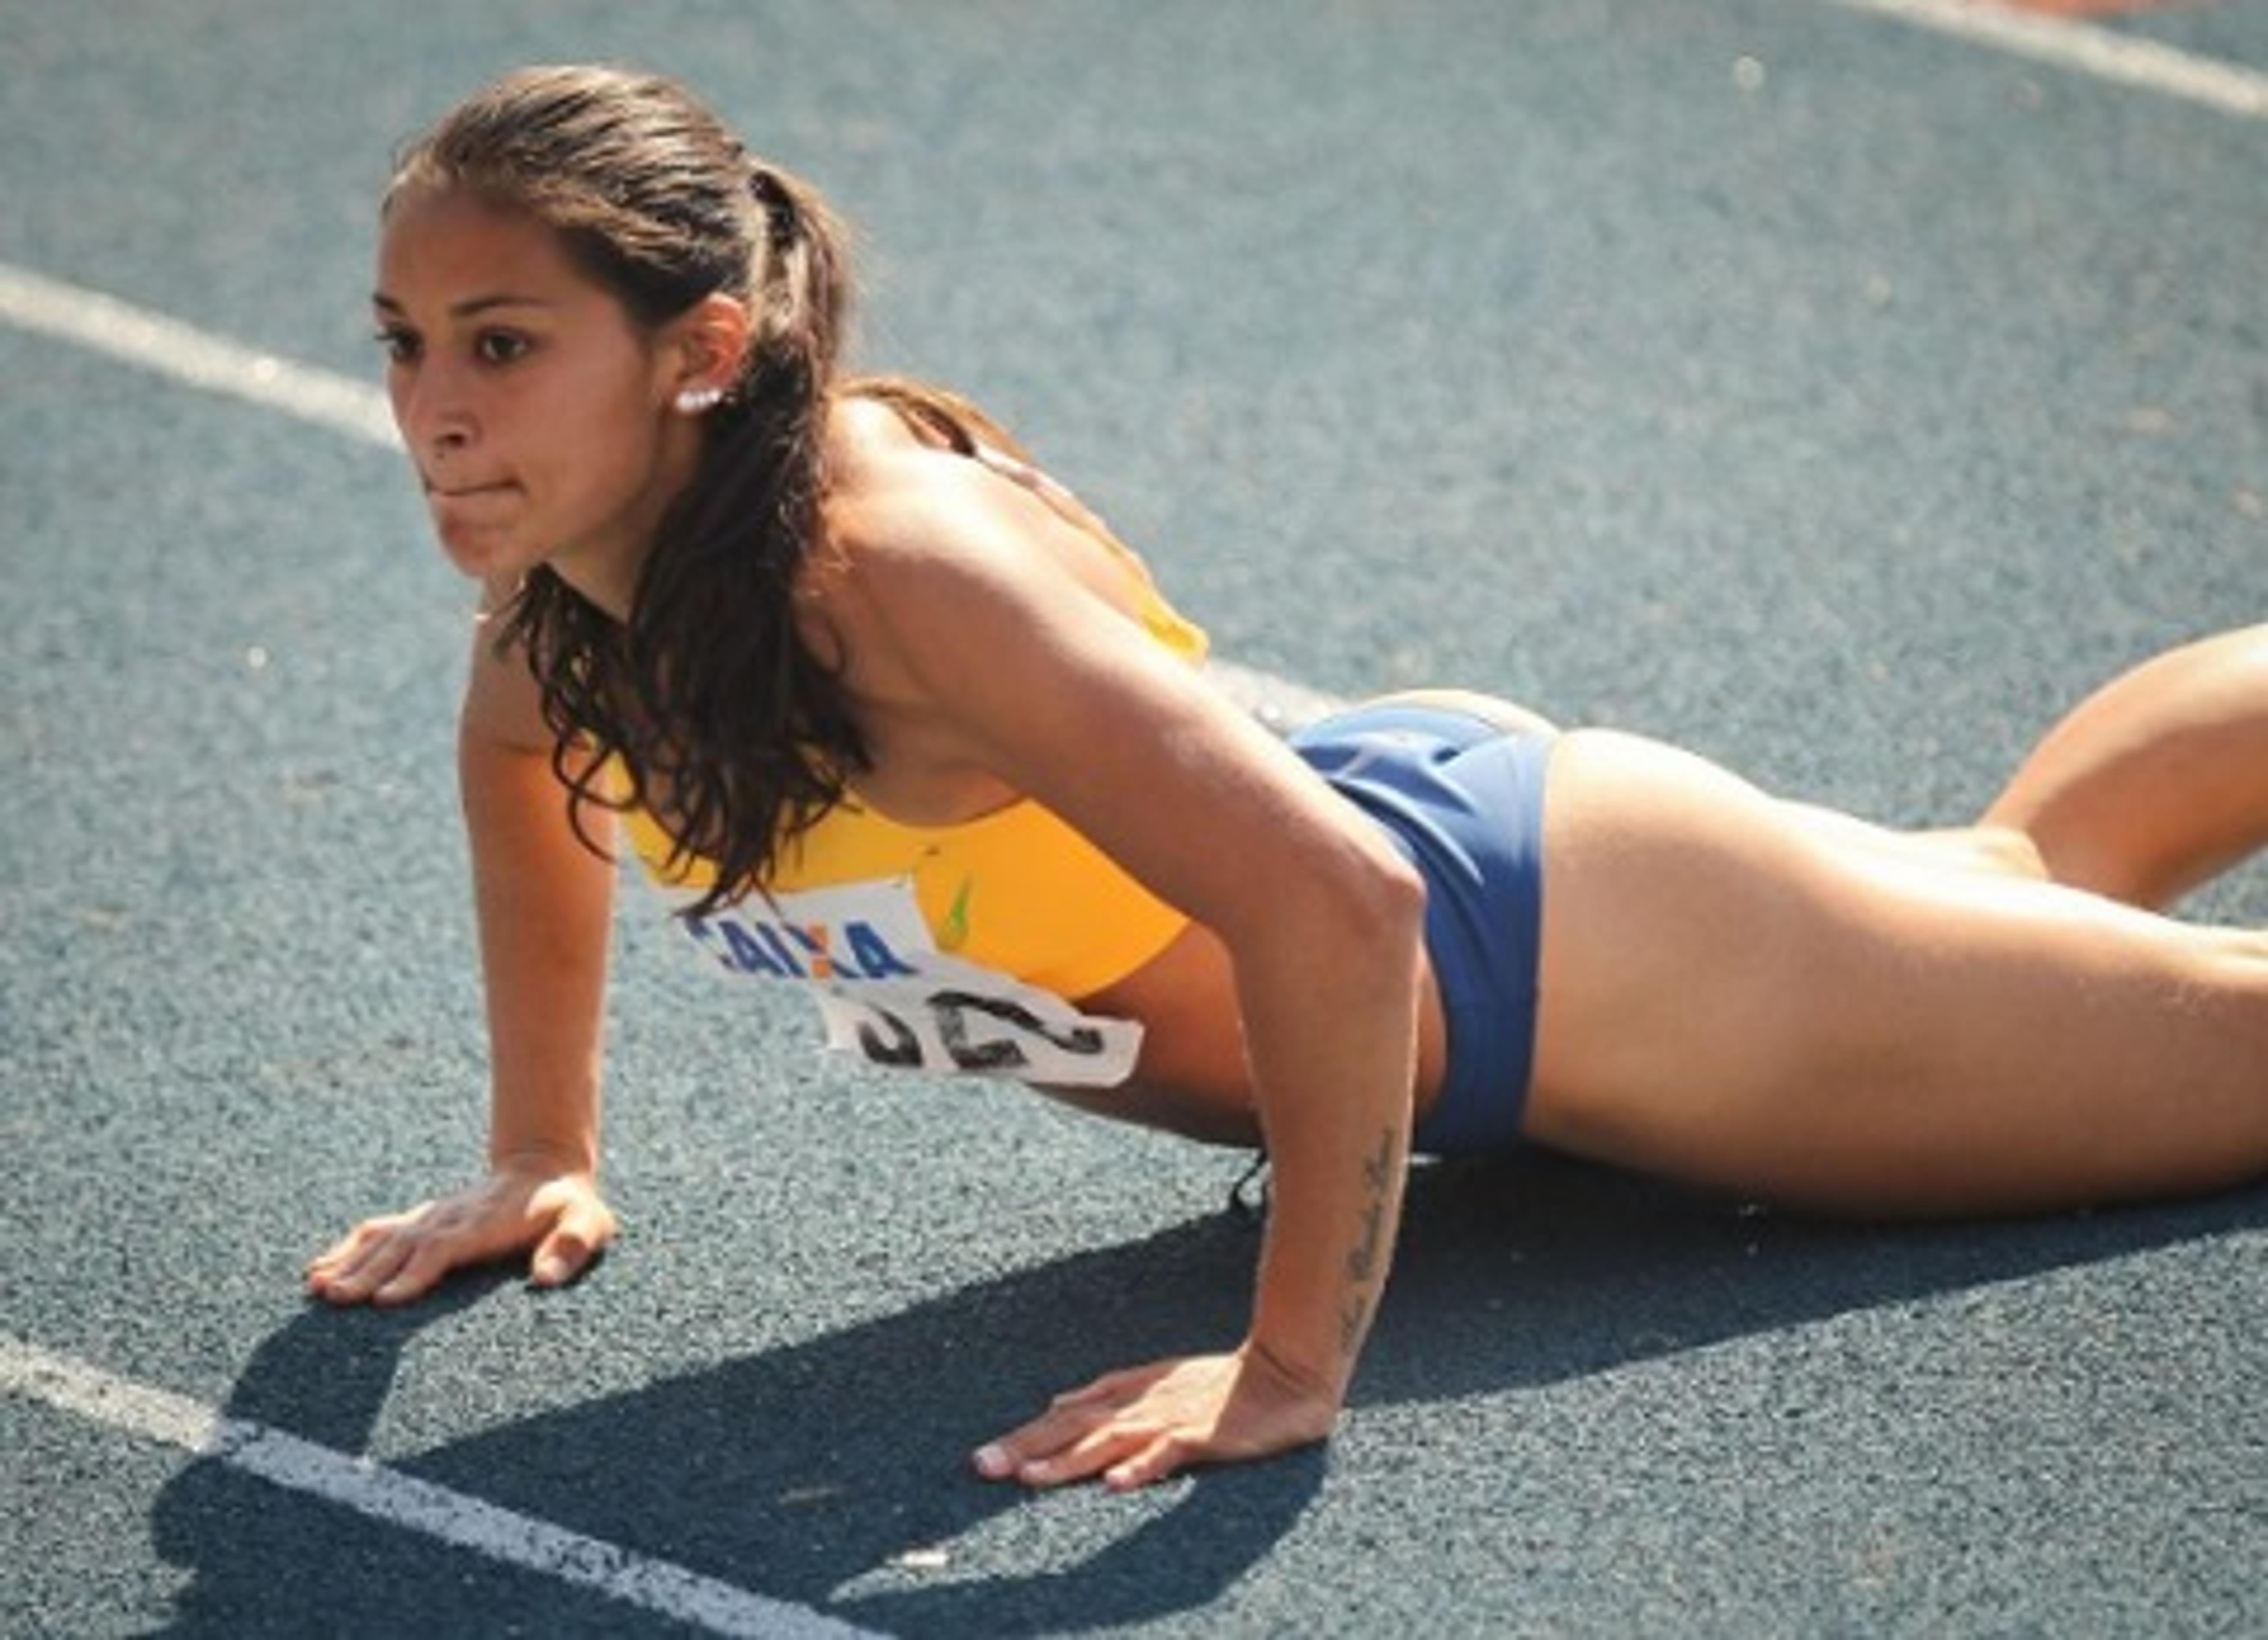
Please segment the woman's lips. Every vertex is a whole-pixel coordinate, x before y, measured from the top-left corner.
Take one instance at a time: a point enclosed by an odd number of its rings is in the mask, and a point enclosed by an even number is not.
[[[502,504],[509,502],[517,495],[517,486],[506,481],[488,484],[425,487],[429,506],[437,517],[454,516],[478,520],[498,511]]]

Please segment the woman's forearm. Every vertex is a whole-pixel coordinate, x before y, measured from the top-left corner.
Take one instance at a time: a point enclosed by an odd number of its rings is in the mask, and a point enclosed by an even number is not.
[[[1251,1342],[1277,1370],[1336,1399],[1343,1397],[1382,1293],[1396,1237],[1408,1155],[1415,1069],[1422,897],[1390,885],[1357,920],[1357,935],[1323,932],[1290,942],[1285,959],[1240,965],[1240,997],[1273,1174],[1269,1229],[1261,1262]]]
[[[532,1161],[575,1171],[595,1172],[598,1164],[604,1001],[611,922],[614,867],[583,846],[566,823],[564,794],[544,754],[489,740],[468,729],[460,740],[460,775],[471,855],[491,1057],[490,1164]],[[610,842],[611,826],[601,826],[596,842]]]

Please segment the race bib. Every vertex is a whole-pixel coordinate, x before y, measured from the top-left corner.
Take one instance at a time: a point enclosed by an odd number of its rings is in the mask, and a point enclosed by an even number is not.
[[[1113,1087],[1131,1076],[1143,1035],[1138,1023],[1086,1016],[1052,993],[939,951],[906,882],[862,883],[776,896],[770,903],[754,897],[707,918],[677,920],[712,962],[733,978],[800,985],[817,1003],[826,1027],[828,1046],[880,1067],[942,1075],[982,1075],[1071,1086]]]

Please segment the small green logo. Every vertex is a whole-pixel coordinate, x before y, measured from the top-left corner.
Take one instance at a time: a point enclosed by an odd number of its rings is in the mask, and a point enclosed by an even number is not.
[[[964,877],[950,905],[938,937],[941,949],[958,952],[965,944],[969,934],[969,904],[974,886],[973,877]]]

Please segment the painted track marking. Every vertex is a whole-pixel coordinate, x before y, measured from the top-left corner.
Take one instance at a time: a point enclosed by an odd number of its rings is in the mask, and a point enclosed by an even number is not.
[[[370,385],[279,358],[113,298],[0,262],[0,319],[26,330],[70,343],[201,389],[227,395],[391,447],[400,447],[385,395]]]
[[[873,1632],[544,1522],[254,1422],[232,1418],[192,1400],[115,1375],[0,1333],[0,1389],[123,1433],[183,1450],[286,1488],[504,1562],[564,1581],[721,1636],[768,1640],[856,1640]]]
[[[1847,10],[1881,15],[2111,82],[2147,90],[2246,118],[2268,120],[2268,73],[2187,52],[2145,37],[2073,19],[2024,12],[1984,0],[1827,0]]]

